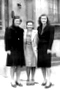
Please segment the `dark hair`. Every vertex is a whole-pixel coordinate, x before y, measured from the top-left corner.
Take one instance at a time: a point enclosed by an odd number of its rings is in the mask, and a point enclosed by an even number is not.
[[[26,25],[29,23],[35,24],[34,23],[32,20],[30,20],[26,22]]]
[[[41,19],[42,16],[46,16],[47,18],[47,25],[50,25],[50,22],[47,15],[46,14],[42,14],[39,18],[38,20],[39,26],[43,27],[42,26]]]
[[[34,23],[32,20],[30,20],[26,22],[26,25],[29,23],[35,24]],[[31,28],[34,29],[34,28],[35,27]]]
[[[12,23],[13,27],[15,24],[14,23],[15,19],[19,19],[20,19],[20,21],[21,22],[22,22],[22,18],[21,20],[20,18],[20,16],[14,16],[14,18],[12,19]]]

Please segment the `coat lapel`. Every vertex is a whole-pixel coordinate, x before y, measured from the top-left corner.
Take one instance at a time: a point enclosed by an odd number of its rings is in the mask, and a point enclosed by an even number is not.
[[[42,28],[40,34],[42,35],[48,30],[48,26],[47,26],[43,29],[43,33],[42,30]]]

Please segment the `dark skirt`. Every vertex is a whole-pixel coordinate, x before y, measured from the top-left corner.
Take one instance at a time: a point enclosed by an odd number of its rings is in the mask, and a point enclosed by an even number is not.
[[[51,54],[49,54],[51,53],[47,54],[47,45],[45,44],[41,45],[38,47],[38,56],[37,67],[43,67],[41,68],[47,67],[51,67]]]
[[[9,66],[22,66],[20,67],[25,66],[25,65],[24,53],[23,52],[15,51],[11,51],[11,55],[8,54],[7,57],[7,61],[6,65]]]

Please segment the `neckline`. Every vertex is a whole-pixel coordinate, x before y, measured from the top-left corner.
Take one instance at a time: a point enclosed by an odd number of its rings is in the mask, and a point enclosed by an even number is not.
[[[42,34],[47,30],[49,26],[47,25],[46,25],[43,30],[43,33],[40,35],[44,35]],[[41,31],[42,33],[42,29],[41,27]]]

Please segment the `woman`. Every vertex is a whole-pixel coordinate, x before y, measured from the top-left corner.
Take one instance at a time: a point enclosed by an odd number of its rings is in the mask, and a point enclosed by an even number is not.
[[[52,85],[50,81],[51,69],[50,70],[51,64],[51,49],[54,37],[54,28],[50,25],[47,15],[44,14],[40,16],[39,19],[39,25],[37,29],[38,31],[38,59],[37,66],[40,67],[41,67],[42,72],[44,79],[43,84],[42,82],[43,87],[44,85],[46,89],[47,88],[51,87],[51,85]],[[47,75],[47,79],[46,77]]]
[[[34,30],[33,27],[34,23],[31,21],[27,21],[26,26],[28,28],[25,29],[24,36],[24,45],[25,57],[26,65],[27,79],[27,85],[34,85],[34,78],[36,65],[37,64],[36,61],[37,63],[36,59],[37,60],[35,51],[36,49],[36,39],[35,38],[37,34],[37,30]],[[30,82],[30,71],[32,76],[31,83]]]
[[[8,28],[6,28],[5,35],[5,49],[7,52],[7,66],[10,66],[11,67],[10,72],[12,81],[11,79],[11,85],[14,87],[16,87],[16,85],[22,86],[22,85],[19,80],[20,74],[20,67],[24,66],[25,65],[24,58],[23,45],[23,34],[24,30],[20,27],[19,26],[21,22],[20,21],[20,17],[19,16],[15,16],[13,19],[13,24]],[[16,80],[15,82],[14,78],[16,72]]]

